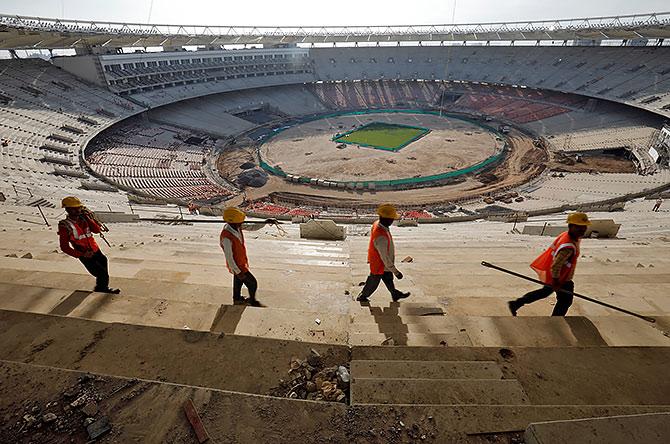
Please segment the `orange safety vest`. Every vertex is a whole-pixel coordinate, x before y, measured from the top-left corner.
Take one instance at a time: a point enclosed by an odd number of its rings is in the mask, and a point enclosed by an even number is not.
[[[559,280],[562,283],[566,282],[574,271],[580,254],[579,243],[572,240],[567,232],[563,232],[554,240],[550,247],[533,261],[530,266],[538,275],[540,280],[547,285],[552,283],[551,267],[554,258],[559,251],[566,248],[572,249],[573,251],[570,261],[565,264],[560,271]]]
[[[224,238],[230,239],[233,250],[233,259],[243,274],[249,271],[247,253],[241,228],[239,232],[241,240],[231,232],[224,228],[221,233],[220,240],[222,246]],[[228,263],[226,263],[229,272],[234,273]]]
[[[75,222],[69,219],[65,219],[61,221],[60,226],[65,228],[69,234],[69,240],[75,250],[82,252],[86,252],[88,251],[95,252],[99,251],[99,248],[90,229],[89,221],[85,220],[80,222],[79,221]]]
[[[387,238],[387,248],[390,249],[391,241],[391,235],[389,231],[380,225],[379,221],[375,221],[372,226],[368,250],[368,262],[370,266],[370,273],[374,275],[379,275],[383,274],[385,270],[385,266],[378,251],[377,250],[374,245],[375,240],[381,236]]]

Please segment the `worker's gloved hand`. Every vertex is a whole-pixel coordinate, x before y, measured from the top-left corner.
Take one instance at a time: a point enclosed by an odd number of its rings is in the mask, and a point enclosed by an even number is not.
[[[278,223],[277,219],[271,218],[265,220],[265,224],[274,225],[278,224]]]
[[[396,278],[400,280],[403,279],[403,275],[400,271],[396,271],[395,274]]]

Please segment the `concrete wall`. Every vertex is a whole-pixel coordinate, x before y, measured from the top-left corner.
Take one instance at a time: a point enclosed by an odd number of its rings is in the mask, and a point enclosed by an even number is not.
[[[106,82],[104,78],[101,77],[99,72],[96,67],[96,56],[92,55],[85,55],[87,56],[67,57],[57,57],[52,59],[53,64],[89,82],[102,86],[106,86]]]

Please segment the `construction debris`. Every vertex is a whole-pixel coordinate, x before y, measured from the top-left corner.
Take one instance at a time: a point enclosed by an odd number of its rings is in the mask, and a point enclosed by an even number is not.
[[[86,428],[90,440],[94,440],[102,436],[107,433],[111,430],[111,426],[107,417],[104,416],[99,419],[89,424]]]
[[[183,404],[183,408],[187,418],[193,429],[200,444],[204,443],[210,438],[206,430],[194,405],[191,399],[189,399]]]
[[[278,386],[271,389],[269,395],[286,398],[347,403],[349,396],[349,388],[350,376],[348,364],[324,367],[324,359],[319,353],[312,349],[309,356],[305,359],[292,358],[289,367],[287,379],[281,379]]]

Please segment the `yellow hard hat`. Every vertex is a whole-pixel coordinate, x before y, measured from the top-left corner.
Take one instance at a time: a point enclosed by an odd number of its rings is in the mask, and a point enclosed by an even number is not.
[[[587,226],[591,225],[591,221],[589,221],[587,214],[580,212],[575,212],[577,213],[572,213],[568,215],[567,219],[567,223],[570,224],[583,226]]]
[[[383,204],[378,207],[377,212],[378,215],[383,218],[392,219],[398,219],[400,218],[397,212],[395,207],[391,204]]]
[[[235,207],[229,207],[223,210],[223,218],[225,222],[230,223],[242,223],[245,219],[245,213],[239,209]]]
[[[82,207],[83,205],[80,200],[76,197],[69,196],[71,197],[67,197],[62,200],[62,207],[65,208],[73,208]]]

